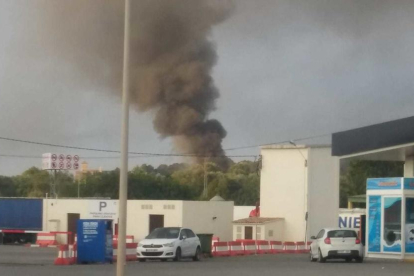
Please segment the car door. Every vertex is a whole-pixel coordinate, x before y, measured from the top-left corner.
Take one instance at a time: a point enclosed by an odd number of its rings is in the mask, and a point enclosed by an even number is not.
[[[191,256],[195,256],[196,251],[198,244],[198,238],[192,230],[188,229],[186,229],[187,237],[187,239],[189,243],[189,255]]]
[[[187,235],[187,233],[186,229],[181,229],[180,236],[180,241],[182,256],[188,257],[189,255],[189,243]]]
[[[316,237],[316,239],[312,242],[311,247],[312,252],[313,256],[316,256],[320,246],[320,242],[324,239],[322,239],[325,233],[325,231],[323,228],[318,234]]]

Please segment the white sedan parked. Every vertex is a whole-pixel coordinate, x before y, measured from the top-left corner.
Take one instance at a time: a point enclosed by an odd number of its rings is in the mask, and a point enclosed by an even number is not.
[[[354,259],[358,262],[363,262],[363,248],[357,234],[355,230],[350,229],[338,228],[327,228],[321,230],[316,237],[312,236],[313,241],[310,247],[310,259],[313,263],[315,261],[324,262],[328,259],[344,259],[348,262],[350,262]]]
[[[154,230],[143,240],[138,244],[137,251],[138,261],[143,262],[149,259],[160,259],[164,261],[171,259],[178,261],[182,258],[191,258],[195,261],[199,261],[201,256],[201,247],[199,238],[194,233],[192,230],[186,228],[172,227],[165,228],[158,228]]]

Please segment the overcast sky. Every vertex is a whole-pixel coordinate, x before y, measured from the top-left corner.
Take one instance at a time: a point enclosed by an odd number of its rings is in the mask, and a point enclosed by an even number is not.
[[[221,121],[227,132],[223,147],[232,148],[294,139],[339,131],[414,115],[414,76],[414,0],[235,0],[235,9],[229,19],[214,28],[211,38],[216,44],[219,59],[212,75],[221,95],[217,102],[217,109],[209,116]],[[59,20],[81,22],[88,13],[81,10],[60,9],[52,20],[42,20],[45,5],[51,6],[49,13],[66,0],[0,0],[0,136],[42,142],[93,148],[120,149],[121,99],[105,92],[105,74],[97,74],[95,79],[85,80],[76,65],[84,62],[85,57],[64,56],[58,49],[63,44],[70,44],[72,48],[87,49],[91,42],[77,35],[75,28],[66,40],[62,42],[62,35],[43,31],[60,28]],[[0,154],[23,155],[34,155],[40,158],[20,158],[0,157],[0,175],[16,175],[31,166],[41,166],[41,153],[49,152],[78,154],[90,163],[91,167],[116,168],[119,163],[119,159],[91,159],[86,157],[117,156],[92,152],[66,150],[4,141],[0,141]],[[131,109],[130,151],[142,152],[175,153],[170,139],[160,139],[153,129],[151,112],[139,113]],[[122,17],[116,17],[100,22],[100,17],[88,21],[81,32],[94,32],[99,26],[122,22]],[[147,162],[154,165],[183,161],[178,158],[131,158],[130,167]],[[101,9],[106,1],[73,0],[85,4],[85,9]],[[92,64],[91,70],[104,70],[106,65],[92,55],[87,64]],[[229,151],[230,155],[259,154],[259,148],[245,150]],[[122,53],[122,43],[101,42],[103,46]],[[324,143],[331,142],[329,135],[323,139],[306,141]]]

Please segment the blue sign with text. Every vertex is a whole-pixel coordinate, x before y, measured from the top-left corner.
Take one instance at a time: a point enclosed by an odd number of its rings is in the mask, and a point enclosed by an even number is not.
[[[77,225],[78,245],[78,263],[103,263],[112,262],[113,257],[112,236],[112,221],[106,220],[79,220]]]
[[[369,196],[369,200],[368,207],[369,205],[368,216],[368,252],[381,252],[381,196]]]
[[[368,179],[367,182],[367,190],[397,190],[402,188],[402,178],[376,178],[374,179]]]

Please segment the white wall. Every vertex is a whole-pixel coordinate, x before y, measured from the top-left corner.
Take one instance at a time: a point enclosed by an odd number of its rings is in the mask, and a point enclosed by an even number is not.
[[[331,156],[331,148],[327,147],[279,146],[262,148],[262,158],[261,187],[260,193],[261,197],[261,217],[269,217],[284,218],[284,241],[303,241],[305,237],[305,231],[308,238],[323,227],[337,227],[339,211],[339,158]],[[305,220],[306,212],[308,212],[308,226]],[[305,167],[305,158],[308,162]]]
[[[404,177],[414,177],[414,157],[412,156],[408,157],[406,157],[406,159],[404,169]]]
[[[128,213],[127,220],[127,234],[134,236],[137,242],[149,234],[149,215],[164,215],[164,227],[188,227],[192,229],[197,233],[212,233],[223,239],[231,239],[232,235],[232,226],[234,202],[229,202],[179,201],[157,200],[129,200],[127,208]],[[116,223],[118,220],[117,210],[117,200],[70,199],[50,199],[43,202],[43,231],[68,231],[67,218],[69,213],[79,213],[81,219],[93,219],[97,218],[93,213],[94,206],[98,206],[99,202],[105,201],[109,205],[116,208],[112,208],[115,212],[112,217],[108,216],[106,218],[111,219]],[[213,221],[213,217],[218,217],[214,220]]]
[[[300,241],[304,239],[305,233],[306,194],[307,176],[307,167],[305,167],[305,161],[308,157],[308,150],[303,148],[282,148],[263,148],[261,152],[262,158],[261,184],[260,189],[261,217],[267,217],[284,218],[284,241]]]
[[[91,219],[94,217],[90,213],[90,205],[91,201],[98,202],[101,200],[94,200],[72,199],[44,199],[43,202],[43,231],[53,231],[68,232],[68,213],[80,214],[80,219]],[[58,241],[61,242],[66,241],[66,235],[58,235]],[[118,202],[115,200],[105,200],[106,202],[115,204]]]
[[[254,224],[233,224],[233,240],[241,239],[245,239],[245,227],[252,227],[253,231],[253,239],[263,240],[272,241],[282,241],[284,234],[284,223],[283,219],[278,221],[271,222],[264,224],[258,224],[257,226]],[[272,236],[269,235],[270,231],[274,232]],[[257,231],[257,237],[256,234],[256,229]]]
[[[234,203],[229,201],[183,201],[183,226],[193,229],[195,233],[211,233],[220,238],[220,240],[229,241],[232,239],[232,226]]]
[[[233,224],[233,240],[241,239],[244,240],[245,238],[245,227],[252,227],[252,239],[255,240],[260,240],[264,239],[266,230],[265,228],[266,228],[265,224],[257,224],[259,225],[251,224],[246,224],[236,223],[238,224]],[[228,240],[222,240],[225,241],[230,241]]]
[[[308,161],[309,174],[308,189],[308,228],[307,237],[309,241],[310,236],[315,235],[324,227],[338,227],[339,205],[339,158],[331,156],[331,147],[327,148],[311,148]]]
[[[249,217],[250,212],[256,208],[256,206],[234,206],[234,213],[233,220],[237,220],[247,218]]]
[[[264,236],[265,237],[264,239],[268,241],[284,241],[284,220],[279,220],[266,224],[266,226]],[[273,231],[273,235],[271,236],[269,235],[269,231]]]
[[[244,234],[245,236],[244,229],[244,225],[240,224],[233,224],[233,239],[234,241],[238,239],[244,239]]]
[[[133,235],[137,242],[149,234],[149,215],[164,215],[164,227],[182,226],[182,201],[159,201],[129,200],[127,207],[127,235]],[[43,222],[45,231],[68,231],[67,218],[67,213],[79,213],[81,219],[92,219],[98,218],[91,214],[93,210],[93,205],[96,205],[100,202],[104,201],[109,205],[114,205],[115,214],[111,217],[106,217],[106,219],[112,219],[116,224],[118,220],[117,210],[118,212],[118,200],[73,199],[63,199],[53,200],[44,200],[44,211]],[[164,205],[174,206],[174,209],[164,209]],[[98,217],[99,219],[105,217]]]
[[[134,235],[136,241],[144,239],[149,233],[149,219],[150,215],[164,215],[164,227],[183,227],[183,201],[151,200],[128,200],[127,233],[129,235]]]

